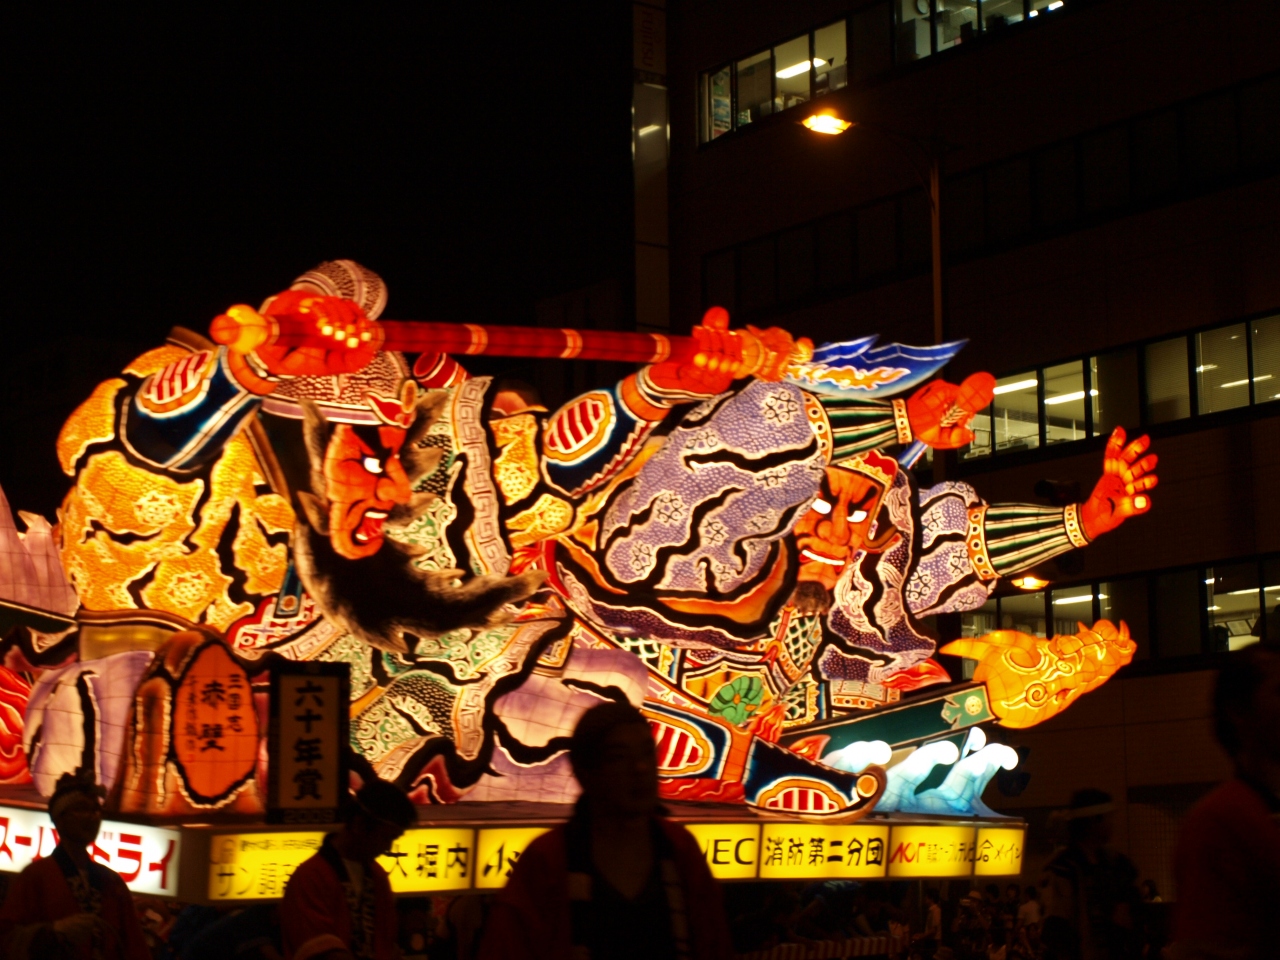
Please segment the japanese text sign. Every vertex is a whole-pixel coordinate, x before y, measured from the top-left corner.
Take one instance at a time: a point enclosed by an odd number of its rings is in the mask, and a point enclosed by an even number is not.
[[[892,830],[888,860],[888,876],[893,877],[912,877],[929,878],[969,876],[972,872],[975,844],[975,831],[974,827],[930,825],[896,825]]]
[[[282,832],[216,835],[211,838],[208,895],[211,901],[236,900],[277,899],[283,896],[285,886],[295,869],[319,850],[325,835],[320,832]]]
[[[259,731],[248,676],[221,644],[211,642],[202,647],[185,668],[173,704],[173,749],[188,786],[194,796],[203,802],[216,802],[225,798],[253,773],[258,751]]]
[[[977,833],[977,844],[975,853],[974,872],[976,876],[997,876],[1016,875],[1021,873],[1025,833],[1021,827],[1001,828],[979,827]]]
[[[345,756],[349,710],[349,665],[343,664],[303,662],[278,664],[271,669],[271,719],[269,748],[269,822],[323,823],[336,821],[347,789]]]
[[[756,877],[760,846],[760,826],[756,824],[728,823],[685,824],[697,841],[705,856],[708,867],[717,879],[750,879]]]
[[[388,873],[393,893],[413,893],[470,889],[475,868],[475,831],[468,827],[410,829],[394,842],[389,853],[379,858],[379,862]]]
[[[478,830],[477,861],[474,886],[479,889],[496,889],[504,887],[515,864],[528,846],[535,839],[548,831],[549,827],[516,827],[512,828],[487,828]]]
[[[884,876],[886,872],[890,831],[888,825],[845,825],[818,823],[768,823],[764,825],[759,877],[763,879],[875,878]]]
[[[180,840],[179,831],[112,821],[103,821],[98,837],[88,850],[93,859],[117,872],[132,892],[175,897],[178,893]],[[19,872],[35,860],[51,855],[58,842],[58,836],[46,812],[12,807],[0,807],[0,871]]]

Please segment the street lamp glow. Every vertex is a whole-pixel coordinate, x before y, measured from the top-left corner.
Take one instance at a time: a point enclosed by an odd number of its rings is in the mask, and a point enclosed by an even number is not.
[[[833,135],[842,133],[849,129],[853,124],[831,114],[816,114],[808,117],[801,122],[808,129],[814,132]]]
[[[1019,589],[1027,591],[1033,591],[1041,589],[1049,584],[1049,581],[1041,579],[1029,574],[1012,580],[1011,583]]]

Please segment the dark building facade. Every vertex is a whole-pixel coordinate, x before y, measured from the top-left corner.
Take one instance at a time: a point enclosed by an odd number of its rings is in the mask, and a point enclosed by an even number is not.
[[[1122,803],[1118,839],[1148,875],[1169,886],[1172,842],[1179,816],[1227,767],[1206,722],[1215,659],[1280,627],[1268,614],[1280,601],[1280,58],[1280,10],[1265,0],[1169,3],[1147,0],[839,0],[781,4],[748,0],[730,5],[684,0],[668,9],[670,324],[680,331],[712,304],[727,306],[737,324],[777,325],[820,342],[874,333],[909,344],[933,339],[928,165],[940,154],[946,338],[970,341],[946,372],[953,381],[982,368],[998,377],[997,398],[978,420],[975,444],[946,458],[945,476],[970,482],[989,499],[1030,502],[1087,495],[1101,470],[1105,437],[1115,425],[1150,435],[1161,464],[1152,512],[1069,559],[1034,572],[1048,583],[1039,590],[1004,589],[986,607],[940,629],[970,635],[1001,627],[1050,636],[1102,617],[1126,620],[1141,645],[1136,663],[1055,721],[1005,739],[1031,749],[1025,763],[1033,778],[1018,798],[988,791],[988,803],[1039,824],[1079,786],[1102,786]],[[840,136],[822,136],[800,124],[817,112],[856,123]]]

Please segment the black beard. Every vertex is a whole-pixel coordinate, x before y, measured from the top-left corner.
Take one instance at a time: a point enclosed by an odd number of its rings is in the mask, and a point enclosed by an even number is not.
[[[453,581],[464,575],[460,570],[426,571],[414,566],[411,552],[388,538],[371,557],[352,560],[337,554],[328,538],[300,519],[292,537],[293,558],[302,584],[326,617],[377,648],[393,652],[408,653],[404,633],[428,638],[460,628],[483,628],[511,619],[502,607],[529,597],[540,587],[545,576],[536,570],[516,576],[474,576],[457,586]]]

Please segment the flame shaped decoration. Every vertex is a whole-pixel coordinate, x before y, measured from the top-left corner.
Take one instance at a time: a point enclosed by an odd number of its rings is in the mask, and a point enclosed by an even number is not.
[[[818,347],[809,361],[789,367],[785,380],[813,393],[839,397],[854,393],[867,397],[884,397],[899,394],[920,384],[939,370],[965,346],[967,339],[931,346],[914,346],[892,343],[876,346],[878,336],[872,335],[851,341],[827,343]]]

